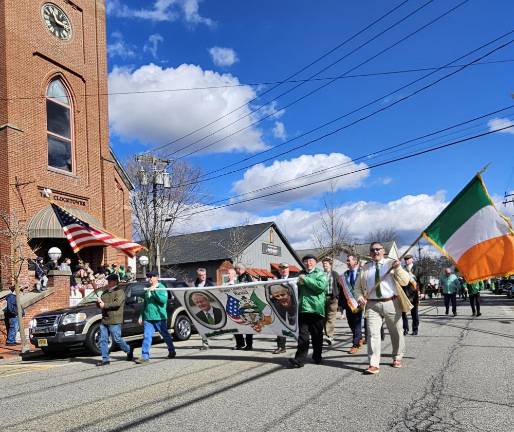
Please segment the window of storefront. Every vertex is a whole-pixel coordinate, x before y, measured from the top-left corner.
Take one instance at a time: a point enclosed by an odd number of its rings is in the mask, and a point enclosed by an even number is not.
[[[69,172],[73,172],[72,153],[72,112],[71,99],[69,93],[60,79],[56,78],[49,83],[46,95],[47,127],[48,157],[48,166],[57,169]]]

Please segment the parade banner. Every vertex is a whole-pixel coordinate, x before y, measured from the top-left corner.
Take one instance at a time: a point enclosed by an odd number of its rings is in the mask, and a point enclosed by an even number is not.
[[[199,333],[208,338],[228,334],[268,334],[298,338],[298,308],[297,277],[288,279],[255,282],[233,285],[197,288],[171,288],[172,292],[184,307]]]

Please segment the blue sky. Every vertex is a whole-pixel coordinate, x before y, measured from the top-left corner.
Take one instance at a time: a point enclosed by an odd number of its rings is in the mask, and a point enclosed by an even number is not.
[[[110,93],[272,82],[286,78],[374,21],[402,1],[281,1],[263,0],[250,2],[221,0],[107,0],[107,24],[110,82]],[[273,102],[273,98],[296,85],[289,82],[263,96],[269,85],[247,85],[227,88],[110,96],[110,126],[112,147],[122,159],[173,141],[243,105],[242,109],[198,133],[161,150],[177,158],[234,132],[234,135],[183,159],[207,173],[279,144],[284,151],[385,106],[451,71],[446,69],[319,132],[291,142],[286,141],[388,93],[428,73],[420,72],[341,79],[286,109],[280,109],[328,81],[309,82]],[[332,190],[329,199],[338,205],[357,240],[378,226],[394,226],[405,244],[415,237],[484,164],[492,163],[484,177],[491,194],[498,197],[514,187],[514,133],[496,134],[416,158],[351,175],[339,180],[241,205],[196,215],[188,227],[189,231],[234,225],[243,221],[276,220],[297,247],[309,246],[318,222],[323,199]],[[381,159],[350,160],[512,104],[514,61],[470,67],[422,93],[327,138],[253,168],[201,184],[202,201],[209,202],[276,183],[341,163],[346,165],[330,174],[367,166]],[[441,66],[513,29],[514,3],[508,0],[470,0],[427,28],[351,73],[362,74]],[[428,1],[410,0],[388,17],[298,76],[304,80],[344,55],[348,56],[318,76],[327,77],[339,76],[462,2],[458,0],[435,0],[409,18],[350,56],[349,52]],[[440,144],[509,124],[514,118],[514,108],[469,125],[466,129],[415,148]],[[488,57],[484,61],[514,60],[514,43]],[[513,34],[457,63],[465,64],[513,38]],[[195,145],[190,143],[246,115],[243,119]],[[276,150],[247,162],[255,162],[280,152]],[[252,126],[264,112],[272,116]],[[287,185],[305,184],[305,178]],[[310,177],[318,181],[329,174]],[[263,103],[266,108],[252,114]],[[187,150],[175,152],[188,144]]]

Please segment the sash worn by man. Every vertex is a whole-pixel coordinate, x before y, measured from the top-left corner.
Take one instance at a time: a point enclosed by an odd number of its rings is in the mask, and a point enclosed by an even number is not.
[[[381,343],[380,330],[384,319],[389,330],[393,351],[393,367],[398,368],[402,367],[402,361],[405,351],[405,344],[401,321],[402,311],[398,296],[402,286],[406,286],[410,280],[409,274],[402,268],[399,261],[384,258],[384,247],[380,242],[375,242],[370,245],[370,254],[372,261],[364,265],[356,283],[355,290],[358,303],[362,306],[366,305],[367,322],[369,338],[368,347],[369,366],[365,373],[372,374],[378,374],[380,369]]]
[[[340,305],[346,312],[347,321],[352,333],[352,346],[349,351],[350,354],[354,354],[358,352],[362,344],[361,342],[362,338],[362,308],[352,311],[352,308],[345,296],[341,294],[340,299]],[[343,276],[347,286],[350,291],[351,295],[355,297],[355,287],[358,277],[361,272],[358,259],[354,255],[350,254],[347,257],[347,262],[348,270],[345,271]]]
[[[405,255],[404,260],[405,265],[405,269],[409,274],[410,278],[410,282],[404,289],[407,296],[411,302],[413,306],[411,310],[412,324],[412,335],[415,336],[418,334],[419,324],[419,316],[418,312],[419,300],[419,291],[417,281],[415,276],[413,272],[414,263],[414,259],[412,255]],[[404,335],[407,335],[409,332],[409,326],[407,313],[403,311],[402,316]]]

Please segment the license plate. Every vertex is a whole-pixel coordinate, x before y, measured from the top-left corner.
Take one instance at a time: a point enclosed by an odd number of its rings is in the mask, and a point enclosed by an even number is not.
[[[46,347],[48,346],[48,342],[46,338],[41,338],[37,341],[38,343],[38,347]]]

